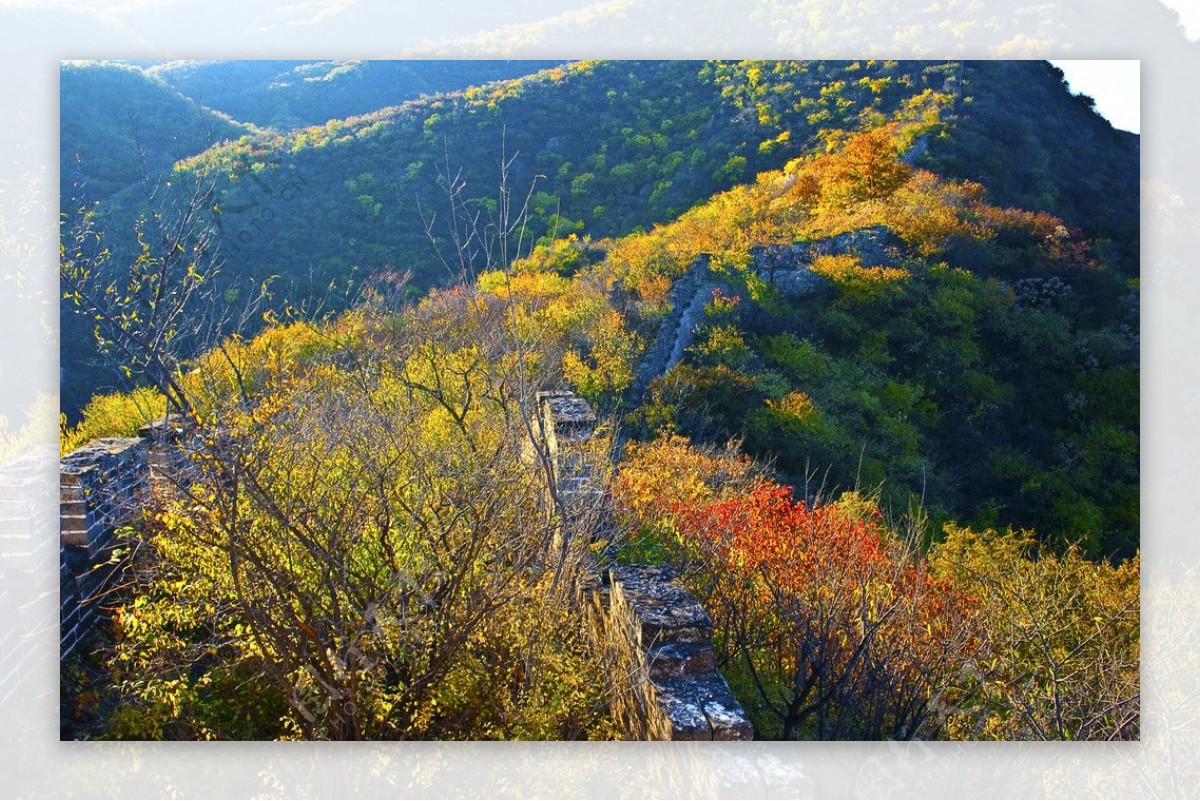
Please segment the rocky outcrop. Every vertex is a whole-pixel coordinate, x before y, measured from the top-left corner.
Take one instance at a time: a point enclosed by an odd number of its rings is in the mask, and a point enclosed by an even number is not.
[[[896,266],[903,250],[903,242],[884,224],[846,232],[832,237],[792,246],[804,249],[807,264],[816,256],[844,253],[851,253],[859,257],[863,266]]]

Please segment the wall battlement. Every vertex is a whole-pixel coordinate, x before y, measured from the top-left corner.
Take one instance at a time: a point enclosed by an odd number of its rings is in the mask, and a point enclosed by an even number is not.
[[[712,643],[712,619],[696,598],[676,583],[673,573],[664,566],[636,565],[596,568],[595,582],[585,592],[584,607],[597,640],[606,650],[610,684],[614,697],[614,712],[629,739],[678,740],[751,740],[754,730],[717,669]],[[560,486],[578,488],[605,518],[612,519],[606,496],[584,448],[595,432],[598,419],[588,403],[572,392],[540,393],[538,397],[548,450]]]
[[[115,577],[118,567],[109,563],[117,529],[138,523],[154,482],[177,474],[179,465],[164,446],[179,434],[173,421],[161,421],[144,426],[136,437],[95,440],[60,458],[60,658],[64,658],[95,632],[101,599]]]

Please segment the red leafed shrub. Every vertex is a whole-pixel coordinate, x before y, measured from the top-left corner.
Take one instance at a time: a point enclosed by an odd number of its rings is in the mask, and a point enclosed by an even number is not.
[[[726,671],[767,736],[870,739],[936,736],[965,663],[976,646],[965,624],[973,605],[946,582],[933,579],[906,544],[884,525],[879,509],[851,493],[835,504],[810,506],[793,500],[789,488],[763,481],[741,496],[697,504],[680,504],[674,511],[681,538],[693,542],[697,556],[689,572],[690,582],[713,615],[719,650]]]

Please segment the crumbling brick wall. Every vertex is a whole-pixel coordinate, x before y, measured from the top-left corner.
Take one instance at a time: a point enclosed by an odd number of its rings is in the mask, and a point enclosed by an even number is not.
[[[751,740],[753,729],[716,667],[710,616],[690,593],[676,583],[670,569],[660,566],[596,566],[594,578],[584,590],[581,604],[596,642],[603,649],[608,670],[614,715],[630,739],[671,740]],[[596,480],[596,466],[582,456],[598,422],[595,413],[587,403],[572,392],[543,392],[537,397],[548,453],[553,462],[555,478],[564,495],[593,505],[607,500]]]
[[[138,523],[153,482],[166,483],[178,480],[181,452],[172,446],[179,434],[176,421],[168,420],[149,424],[140,430],[137,437],[97,439],[62,457],[60,461],[60,657],[66,657],[93,633],[102,597],[117,575],[118,566],[110,562],[117,529]]]
[[[614,715],[630,739],[665,740],[748,740],[753,738],[753,728],[716,667],[710,616],[690,593],[676,584],[670,569],[660,566],[620,566],[607,570],[592,600],[592,628],[602,634],[611,679]]]
[[[106,564],[115,539],[115,529],[132,523],[149,486],[148,442],[144,437],[95,440],[63,457],[60,463],[60,654],[65,658],[94,630],[99,601],[113,572]]]

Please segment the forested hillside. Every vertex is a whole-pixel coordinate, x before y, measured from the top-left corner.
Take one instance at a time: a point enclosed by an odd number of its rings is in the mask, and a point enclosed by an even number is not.
[[[154,499],[135,584],[112,604],[112,643],[95,664],[100,702],[76,707],[96,735],[136,738],[551,738],[620,736],[604,677],[611,656],[570,611],[607,565],[651,563],[671,572],[711,613],[716,661],[761,738],[1133,739],[1139,735],[1139,329],[1137,141],[1115,131],[1046,64],[879,62],[583,62],[314,127],[246,135],[178,162],[172,177],[177,205],[129,257],[115,240],[132,230],[130,192],[64,230],[62,287],[141,389],[94,398],[63,436],[64,452],[98,436],[126,435],[170,410],[185,430],[195,483]],[[590,402],[606,425],[591,447],[604,508],[569,514],[567,482],[537,449],[536,392],[567,388]],[[252,311],[237,334],[222,327],[221,311]]]
[[[401,265],[416,272],[418,284],[455,280],[432,255],[425,223],[448,210],[445,182],[457,180],[458,199],[486,206],[494,198],[501,160],[511,160],[508,178],[514,190],[530,193],[529,239],[617,235],[674,217],[710,195],[823,142],[820,132],[854,128],[878,114],[890,114],[901,101],[931,84],[940,90],[947,71],[894,64],[878,71],[905,74],[909,87],[890,91],[840,79],[850,64],[815,64],[812,75],[778,76],[793,96],[808,101],[780,117],[789,134],[763,124],[754,108],[739,100],[735,69],[698,62],[587,62],[442,97],[416,101],[370,115],[271,136],[251,137],[214,149],[181,164],[182,175],[215,175],[223,202],[222,228],[255,233],[237,240],[239,260],[287,278],[304,281],[308,266],[288,255],[303,252],[324,264],[321,275],[344,275],[354,268],[367,274]],[[265,184],[299,182],[304,188],[273,221],[259,220]],[[258,202],[245,212],[231,211]]]
[[[1059,70],[1046,62],[964,62],[962,99],[957,105],[958,119],[946,140],[935,144],[922,164],[940,174],[983,183],[994,202],[1035,211],[1046,211],[1085,231],[1119,270],[1131,277],[1138,276],[1139,207],[1139,145],[1137,135],[1115,129],[1095,113],[1090,97],[1064,94]]]
[[[446,61],[173,61],[146,66],[146,73],[167,83],[181,93],[246,123],[284,130],[369,113],[422,95],[463,89],[494,80],[516,78],[550,66],[553,62],[523,61]]]
[[[137,68],[114,63],[64,63],[60,75],[60,189],[64,212],[81,201],[108,201],[123,190],[145,181],[143,196],[157,186],[176,161],[201,151],[215,143],[249,133],[249,129],[177,92],[164,82],[149,77]]]
[[[586,62],[295,131],[251,134],[181,161],[176,187],[211,181],[226,275],[273,281],[275,303],[335,305],[371,276],[411,272],[415,290],[463,278],[443,262],[449,243],[444,227],[450,194],[490,214],[502,160],[508,160],[508,186],[527,198],[526,239],[615,236],[671,219],[711,195],[812,149],[832,146],[842,132],[875,125],[927,90],[952,98],[943,116],[946,129],[918,145],[910,156],[949,176],[995,183],[995,201],[1062,215],[1068,223],[1085,227],[1119,271],[1136,271],[1136,183],[1137,148],[1064,90],[1059,73],[1044,63],[867,62]],[[95,357],[81,349],[86,336],[64,337],[64,409],[73,416],[92,389],[116,384],[85,365]],[[110,198],[101,210],[122,231],[153,204],[142,189]],[[238,69],[268,70],[260,63]],[[221,69],[195,67],[199,74]]]

